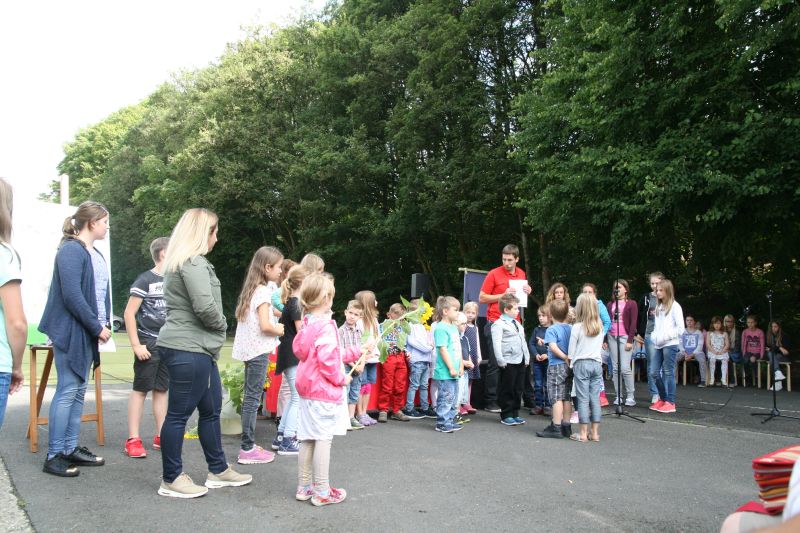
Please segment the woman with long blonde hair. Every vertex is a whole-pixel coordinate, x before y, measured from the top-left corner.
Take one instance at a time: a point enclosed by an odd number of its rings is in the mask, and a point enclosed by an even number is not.
[[[373,425],[377,422],[367,414],[372,387],[377,383],[377,370],[378,356],[377,341],[379,337],[378,308],[378,303],[374,292],[370,290],[363,290],[355,293],[355,300],[361,304],[363,309],[362,319],[359,320],[359,326],[362,331],[375,341],[375,347],[369,359],[367,359],[363,375],[364,383],[361,390],[361,394],[357,406],[357,413],[356,417],[362,425]]]
[[[158,491],[160,495],[181,498],[195,498],[203,495],[211,488],[246,485],[252,481],[252,476],[238,473],[228,466],[221,442],[220,416],[222,401],[221,383],[217,364],[222,346],[226,338],[227,322],[222,310],[221,287],[213,266],[205,257],[217,243],[218,216],[210,210],[195,207],[184,212],[174,229],[167,249],[164,264],[164,294],[167,310],[166,322],[159,333],[158,344],[170,375],[170,389],[167,414],[161,431],[162,482]],[[199,412],[198,427],[199,438],[209,470],[204,486],[196,485],[183,470],[182,455],[183,437],[187,421],[196,408]]]
[[[0,318],[6,326],[0,333],[0,428],[2,427],[8,395],[21,390],[23,383],[22,361],[26,344],[27,332],[27,323],[22,304],[21,291],[21,263],[18,255],[11,245],[13,197],[13,190],[6,180],[0,178]]]
[[[601,353],[604,336],[603,326],[599,313],[597,300],[592,294],[581,293],[578,298],[576,309],[576,322],[572,327],[568,353],[573,369],[579,415],[580,433],[570,435],[571,440],[584,442],[588,440],[599,441],[599,423],[602,416],[599,397],[600,387],[602,380],[602,362]],[[591,434],[589,434],[589,425],[591,421]]]

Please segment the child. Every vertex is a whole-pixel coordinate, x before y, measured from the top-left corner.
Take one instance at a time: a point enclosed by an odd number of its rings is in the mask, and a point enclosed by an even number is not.
[[[282,252],[272,246],[262,246],[255,253],[251,261],[236,308],[237,327],[232,350],[232,358],[244,362],[244,388],[241,408],[242,430],[242,440],[237,462],[241,464],[251,464],[268,463],[274,460],[274,454],[255,444],[255,434],[257,414],[264,388],[270,355],[279,344],[279,337],[284,334],[284,326],[278,322],[271,308],[271,292],[267,285],[271,282],[275,283],[281,275]]]
[[[680,338],[684,331],[684,318],[681,305],[675,300],[674,286],[670,280],[663,279],[657,284],[656,293],[658,304],[656,310],[654,327],[651,335],[651,339],[655,349],[652,364],[648,370],[657,387],[659,400],[649,408],[660,413],[676,413],[676,382],[675,378],[676,358],[679,348]]]
[[[160,449],[160,434],[167,408],[167,394],[169,375],[165,364],[161,359],[156,343],[158,334],[166,319],[166,309],[163,293],[163,259],[169,240],[166,236],[154,240],[150,246],[150,253],[154,263],[154,267],[138,276],[130,289],[130,296],[124,314],[127,333],[135,356],[133,385],[128,404],[128,427],[129,437],[125,444],[125,454],[133,458],[144,458],[147,454],[140,437],[140,426],[144,404],[148,391],[152,391],[152,403],[156,429],[153,439],[153,449]]]
[[[696,359],[699,365],[700,377],[700,382],[697,387],[706,387],[706,356],[704,352],[704,336],[701,330],[697,326],[694,316],[690,314],[685,314],[685,332],[680,336],[679,345],[679,352],[676,360],[676,364],[684,360],[689,360]]]
[[[791,342],[787,335],[783,332],[782,327],[779,321],[773,320],[769,325],[766,336],[765,343],[774,376],[776,392],[782,390],[782,381],[787,378],[780,369],[780,363],[790,362],[790,352]]]
[[[569,305],[564,299],[555,299],[549,303],[550,316],[553,323],[546,331],[544,341],[548,348],[547,392],[552,405],[552,417],[551,424],[542,431],[537,432],[537,436],[545,438],[563,438],[571,436],[571,426],[569,421],[572,409],[570,394],[572,386],[572,378],[570,374],[568,365],[569,361],[568,351],[571,326],[564,322],[568,319]]]
[[[544,340],[547,328],[552,324],[548,305],[541,305],[537,311],[539,326],[535,327],[530,340],[529,353],[533,354],[532,365],[534,384],[534,390],[535,406],[531,414],[540,415],[549,415],[550,407],[549,399],[547,395],[546,382],[548,363],[548,355],[547,346]]]
[[[712,330],[708,334],[708,356],[710,368],[708,379],[709,386],[714,386],[715,376],[717,361],[721,361],[721,385],[727,387],[728,369],[728,363],[729,357],[728,353],[729,347],[729,339],[727,334],[724,330],[722,319],[718,316],[714,316],[711,320],[711,326]]]
[[[478,312],[478,303],[471,301],[464,304],[464,313],[467,319],[466,328],[463,335],[468,339],[470,349],[469,356],[473,366],[468,369],[467,373],[469,381],[468,386],[467,401],[464,407],[468,414],[472,414],[476,413],[476,409],[471,405],[472,382],[481,378],[480,368],[480,364],[482,360],[478,330],[476,323]]]
[[[297,435],[301,442],[298,463],[298,485],[295,498],[300,501],[311,501],[312,505],[319,506],[341,503],[346,497],[346,490],[331,487],[328,479],[331,447],[333,435],[345,435],[350,424],[345,400],[346,388],[352,378],[344,372],[344,363],[354,362],[359,358],[360,350],[355,346],[345,349],[341,348],[336,325],[331,318],[331,310],[335,289],[331,278],[323,274],[315,273],[309,275],[302,284],[299,298],[304,314],[302,327],[293,341],[293,351],[300,362],[298,366],[296,384],[300,396],[298,431]]]
[[[273,312],[279,319],[284,309],[284,304],[281,299],[281,292],[279,289],[286,277],[290,269],[298,263],[285,257],[281,265],[281,275],[276,288],[272,293],[271,306],[272,304]]]
[[[423,324],[412,324],[410,333],[407,338],[407,350],[409,358],[409,385],[406,397],[406,403],[403,413],[411,419],[436,418],[436,414],[429,402],[429,382],[434,351],[431,333],[427,330]],[[413,299],[410,303],[410,310],[415,311],[419,305],[419,299]],[[420,407],[419,411],[415,409],[414,402],[417,391],[419,391],[419,397]]]
[[[345,311],[345,323],[338,329],[342,349],[347,349],[354,346],[359,348],[362,333],[357,324],[362,317],[363,311],[360,303],[355,300],[350,300]],[[350,420],[350,429],[355,430],[363,429],[365,427],[355,416],[355,409],[359,398],[362,381],[361,377],[364,367],[363,363],[356,365],[345,365],[348,372],[355,366],[356,368],[351,375],[352,379],[348,391],[348,409]]]
[[[459,332],[460,352],[465,370],[459,378],[458,389],[458,397],[457,402],[458,412],[455,419],[458,424],[470,422],[466,415],[470,414],[466,407],[469,401],[469,377],[466,369],[472,369],[473,365],[470,355],[472,349],[470,341],[466,335],[467,321],[467,317],[465,313],[459,311],[456,321],[456,325]]]
[[[379,336],[379,326],[377,318],[377,302],[374,292],[367,290],[357,292],[355,298],[363,307],[363,316],[358,325],[362,332],[367,334],[371,340],[374,347],[373,352],[367,360],[362,379],[361,395],[357,405],[356,416],[362,425],[369,426],[378,423],[367,414],[372,388],[377,381],[377,365],[379,361],[379,354],[376,343]]]
[[[306,268],[310,273],[323,273],[325,268],[325,263],[321,256],[314,253],[307,253],[301,260],[300,264]]]
[[[296,265],[290,269],[281,285],[281,298],[284,304],[284,310],[281,315],[280,322],[285,330],[278,348],[275,375],[282,375],[282,382],[287,384],[290,396],[288,401],[284,407],[276,435],[272,443],[272,449],[285,456],[299,454],[299,442],[296,437],[297,430],[299,397],[296,386],[296,379],[298,360],[293,351],[292,344],[294,339],[302,324],[299,297],[299,292],[303,281],[311,272],[303,265]]]
[[[758,361],[764,360],[765,350],[765,337],[764,332],[758,327],[758,319],[756,315],[748,315],[746,319],[747,328],[742,332],[741,339],[741,344],[743,352],[745,375],[745,382],[746,384],[748,374],[754,387],[755,385],[755,371]]]
[[[399,348],[397,343],[399,337],[402,333],[402,328],[397,324],[386,334],[385,339],[388,345],[388,354],[386,359],[382,364],[382,378],[378,404],[379,415],[378,422],[385,423],[388,419],[388,411],[392,412],[391,419],[406,422],[411,419],[402,412],[405,402],[408,377],[407,358],[407,353]],[[405,307],[399,303],[394,303],[387,312],[387,319],[396,320],[402,317],[406,311]],[[382,323],[380,330],[382,334],[385,327]]]
[[[602,372],[601,351],[604,338],[603,326],[600,317],[596,298],[591,294],[582,293],[578,298],[576,306],[576,322],[571,329],[568,354],[572,362],[577,395],[580,429],[579,435],[571,435],[570,439],[582,442],[590,441],[599,441],[599,424],[602,416],[599,398],[600,384],[602,380]],[[589,435],[589,424],[591,420],[591,435]]]
[[[437,423],[434,430],[445,433],[451,433],[459,430],[463,427],[454,423],[456,412],[456,400],[458,379],[463,372],[463,359],[456,356],[456,345],[460,344],[458,331],[455,325],[460,305],[456,297],[446,296],[436,303],[441,305],[442,320],[435,329],[434,338],[437,354],[433,378],[437,385],[437,399],[436,403]]]
[[[498,305],[502,314],[498,320],[494,322],[491,328],[494,354],[500,371],[500,377],[498,389],[498,402],[501,408],[500,422],[505,425],[512,426],[524,424],[525,420],[519,417],[519,412],[524,384],[525,370],[530,362],[530,355],[525,338],[524,330],[517,320],[519,313],[519,300],[514,294],[504,294],[500,299]]]

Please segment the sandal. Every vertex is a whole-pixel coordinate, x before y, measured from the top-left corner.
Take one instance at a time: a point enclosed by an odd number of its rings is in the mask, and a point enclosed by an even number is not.
[[[588,437],[588,440],[592,442],[600,442],[599,436],[598,438],[596,438]]]
[[[574,441],[581,442],[586,442],[586,439],[582,439],[578,433],[572,433],[569,438]]]

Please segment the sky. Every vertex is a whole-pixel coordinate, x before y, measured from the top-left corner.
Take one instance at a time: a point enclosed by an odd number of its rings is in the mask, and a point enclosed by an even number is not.
[[[285,25],[304,10],[315,11],[325,6],[325,0],[228,0],[223,2],[176,0],[107,0],[101,1],[79,0],[26,1],[0,2],[0,175],[11,182],[16,196],[34,199],[41,193],[49,190],[49,183],[58,178],[56,167],[63,156],[63,145],[71,140],[80,129],[98,122],[116,110],[139,102],[179,71],[201,68],[215,62],[224,52],[227,43],[236,42],[246,34],[242,27],[274,24]]]

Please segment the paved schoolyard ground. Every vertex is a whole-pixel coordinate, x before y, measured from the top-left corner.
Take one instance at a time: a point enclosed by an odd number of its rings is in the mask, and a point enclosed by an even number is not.
[[[0,454],[9,472],[16,498],[36,531],[219,531],[224,528],[235,531],[481,531],[717,531],[726,514],[757,495],[749,463],[756,456],[799,441],[800,420],[778,420],[764,424],[749,412],[769,410],[772,395],[763,390],[678,388],[678,415],[658,415],[638,406],[629,412],[646,417],[646,424],[611,415],[603,418],[600,444],[537,439],[533,432],[547,424],[543,417],[528,416],[527,426],[509,428],[499,425],[498,416],[480,411],[461,433],[447,435],[433,432],[433,421],[392,422],[352,433],[334,440],[331,474],[334,484],[347,488],[349,496],[343,504],[319,509],[293,499],[296,477],[296,458],[280,457],[268,465],[239,466],[240,470],[254,474],[254,482],[246,487],[214,490],[202,498],[185,502],[156,495],[160,479],[159,451],[151,451],[146,459],[131,460],[122,453],[125,434],[128,384],[105,387],[106,447],[95,446],[94,424],[84,423],[81,442],[106,458],[106,467],[84,468],[77,479],[59,479],[40,472],[46,448],[47,428],[39,428],[40,453],[30,453],[25,436],[28,391],[13,396],[0,437]],[[195,480],[204,481],[206,470],[198,441],[187,441],[184,448],[185,469]],[[800,417],[800,392],[778,393],[782,413]],[[258,440],[264,444],[275,432],[271,421],[259,421]],[[230,461],[236,458],[238,438],[225,436],[224,445]],[[642,384],[637,383],[641,405],[646,401]],[[6,526],[6,510],[0,497],[0,510]],[[152,435],[148,419],[143,434]],[[91,393],[86,404],[92,409]]]

